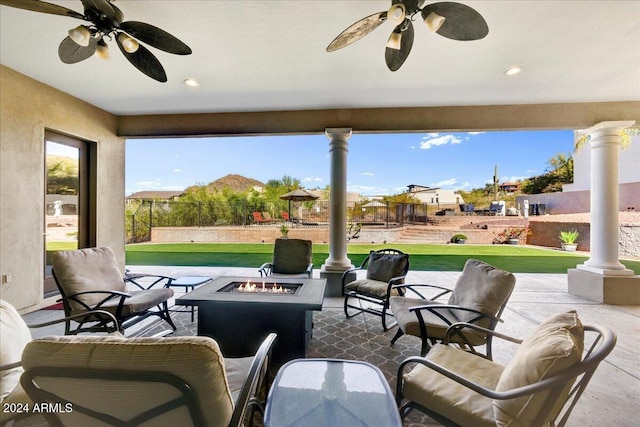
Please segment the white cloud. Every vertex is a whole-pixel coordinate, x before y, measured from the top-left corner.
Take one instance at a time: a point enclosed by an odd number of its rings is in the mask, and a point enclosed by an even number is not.
[[[487,132],[468,132],[469,135],[475,135],[484,134]]]
[[[374,176],[374,173],[368,172],[363,172],[362,175],[367,176]]]
[[[423,137],[420,144],[420,149],[429,149],[434,146],[444,145],[451,144],[458,144],[462,142],[462,139],[454,135],[450,134],[446,135],[438,136],[440,134],[427,134],[427,136]]]
[[[306,177],[301,180],[304,182],[321,182],[323,181],[322,178],[316,177]]]
[[[347,184],[347,191],[351,192],[355,192],[359,194],[364,196],[383,195],[387,195],[394,194],[389,190],[391,189],[384,187],[370,186]]]
[[[172,172],[177,173],[181,173],[182,171],[181,169],[177,168],[178,169],[173,169]]]
[[[458,179],[452,178],[446,180],[431,184],[430,186],[432,187],[436,187],[440,188],[445,187],[450,187],[455,185],[458,183]]]

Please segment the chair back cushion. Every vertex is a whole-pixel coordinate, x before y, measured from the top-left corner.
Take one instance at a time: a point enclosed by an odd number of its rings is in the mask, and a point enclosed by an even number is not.
[[[531,333],[522,343],[511,361],[506,366],[496,387],[496,391],[505,391],[531,384],[558,374],[581,360],[584,347],[584,331],[583,326],[575,311],[554,315],[544,322]],[[537,421],[537,425],[542,425],[555,417],[561,409],[568,396],[573,381],[569,381],[551,390],[547,390],[531,395],[509,400],[494,400],[493,405],[497,426],[524,427],[532,426]],[[552,397],[554,401],[546,414],[541,414],[546,398],[554,391],[560,391],[560,396]],[[546,418],[536,420],[541,415]]]
[[[484,262],[470,258],[465,264],[462,274],[457,281],[448,303],[454,305],[477,310],[490,315],[495,316],[507,301],[515,285],[515,276],[511,273],[496,268]],[[470,322],[477,315],[470,312],[456,312],[460,322]],[[475,323],[486,328],[490,322],[488,318]]]
[[[272,272],[280,274],[293,274],[304,273],[312,261],[312,241],[300,239],[282,239],[280,238],[275,241]]]
[[[0,365],[11,364],[20,361],[24,347],[30,342],[32,337],[28,328],[20,315],[14,307],[9,303],[0,299]],[[22,366],[10,369],[0,371],[0,401],[4,400],[16,387],[23,371]]]
[[[163,372],[175,375],[186,382],[192,389],[207,426],[227,426],[233,411],[233,404],[226,378],[224,360],[216,342],[212,338],[196,336],[185,337],[125,338],[121,336],[62,336],[35,339],[27,345],[23,357],[25,371],[38,366],[51,367],[56,373],[61,368],[103,370],[118,369],[133,373],[144,372]],[[87,375],[77,378],[39,377],[36,381],[43,388],[67,399],[76,405],[80,405],[124,419],[130,419],[143,412],[179,396],[175,388],[163,383],[135,381],[125,374],[119,378],[127,381],[91,378]],[[190,416],[186,407],[182,406],[159,416],[148,424],[166,426],[189,426]],[[75,410],[59,414],[64,425],[95,425],[95,421]]]
[[[89,248],[77,250],[59,251],[53,253],[53,268],[57,283],[62,293],[66,296],[85,291],[118,291],[125,292],[126,288],[122,275],[119,269],[115,255],[111,248],[104,247],[102,248]],[[105,294],[80,296],[78,298],[92,306],[109,296]],[[71,301],[71,311],[84,309],[79,303]]]
[[[372,251],[369,255],[366,278],[372,280],[388,283],[392,278],[406,275],[409,263],[409,254],[388,254]]]

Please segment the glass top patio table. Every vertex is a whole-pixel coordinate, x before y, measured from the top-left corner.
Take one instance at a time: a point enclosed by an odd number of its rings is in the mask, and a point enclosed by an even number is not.
[[[386,427],[403,426],[401,421],[394,397],[386,380],[378,368],[366,362],[331,359],[296,359],[287,363],[280,368],[269,393],[265,410],[264,427],[295,426],[313,427],[330,426],[357,426]]]

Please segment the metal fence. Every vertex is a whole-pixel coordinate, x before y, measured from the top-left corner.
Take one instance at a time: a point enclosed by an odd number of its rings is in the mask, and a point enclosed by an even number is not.
[[[205,227],[226,226],[249,227],[277,227],[289,223],[310,227],[328,227],[330,202],[324,201],[262,203],[257,204],[244,201],[226,202],[141,201],[138,206],[130,206],[125,219],[126,243],[136,243],[150,241],[152,227]],[[425,204],[388,203],[375,201],[366,203],[352,202],[347,203],[347,221],[351,224],[358,224],[364,227],[390,228],[411,224],[426,224],[430,216],[435,215],[440,206]]]

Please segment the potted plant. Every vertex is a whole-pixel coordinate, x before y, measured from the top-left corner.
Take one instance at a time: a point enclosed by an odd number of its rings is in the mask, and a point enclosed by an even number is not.
[[[565,230],[561,231],[559,237],[562,243],[561,244],[563,251],[575,252],[577,248],[577,244],[576,241],[579,236],[579,232],[574,229],[572,230]]]
[[[467,236],[463,234],[456,234],[452,236],[450,240],[451,243],[461,244],[465,244],[467,240]]]
[[[288,238],[288,236],[289,228],[284,224],[282,224],[280,228],[281,236],[281,238]]]

